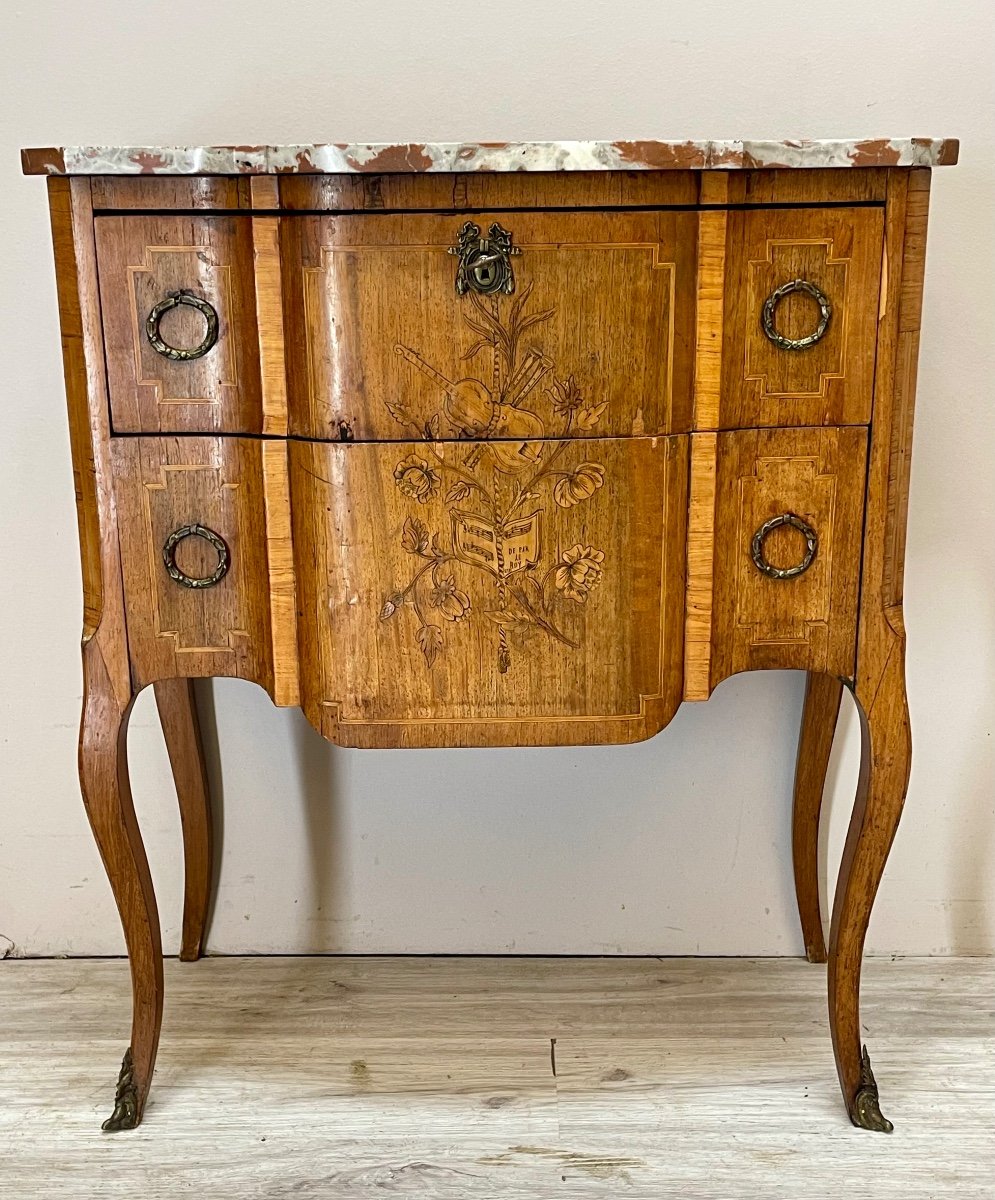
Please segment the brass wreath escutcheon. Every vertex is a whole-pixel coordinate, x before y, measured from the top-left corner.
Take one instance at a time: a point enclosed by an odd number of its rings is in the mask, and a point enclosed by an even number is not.
[[[165,543],[162,552],[164,564],[169,575],[176,583],[191,589],[203,589],[216,585],[228,572],[230,565],[230,551],[228,545],[217,533],[206,527],[199,524],[191,524],[180,527],[170,534]],[[176,546],[188,537],[200,537],[209,543],[217,553],[218,563],[214,571],[209,575],[197,578],[189,576],[178,567],[175,560]]]
[[[151,310],[146,321],[146,334],[153,349],[159,354],[173,361],[189,361],[197,359],[208,353],[218,341],[219,321],[217,312],[211,304],[185,290],[171,292]],[[161,337],[160,326],[162,318],[168,311],[182,305],[194,307],[205,317],[206,327],[203,339],[198,345],[191,348],[178,348],[170,345]]]
[[[751,549],[752,561],[759,571],[771,579],[780,580],[790,579],[801,575],[811,566],[818,549],[818,535],[812,526],[792,513],[783,513],[768,520],[761,525],[752,538]],[[772,531],[783,525],[791,526],[803,534],[806,544],[805,556],[796,565],[786,568],[777,567],[768,562],[764,555],[764,544],[767,537]]]
[[[787,350],[803,350],[815,344],[826,334],[832,314],[832,306],[827,297],[815,284],[803,279],[796,279],[779,287],[769,295],[763,306],[761,317],[762,329],[767,338],[779,348]],[[814,331],[805,337],[794,339],[785,336],[778,332],[775,326],[775,314],[777,306],[782,299],[794,292],[802,292],[814,298],[819,309],[819,321]]]

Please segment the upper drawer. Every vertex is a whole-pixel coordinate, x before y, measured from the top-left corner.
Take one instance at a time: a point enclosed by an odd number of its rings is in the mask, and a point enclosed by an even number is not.
[[[604,437],[763,426],[862,424],[870,419],[883,233],[880,208],[593,212],[513,211],[474,215],[430,214],[97,217],[96,237],[113,426],[116,432],[268,433],[347,441]]]
[[[691,212],[516,212],[458,215],[293,216],[281,220],[290,433],[306,437],[339,439],[584,437],[666,433],[687,428],[690,419],[697,213]]]
[[[697,429],[860,424],[870,420],[883,243],[883,211],[878,207],[706,211],[702,213],[695,424]]]
[[[251,221],[246,217],[132,216],[95,219],[100,291],[113,429],[117,432],[261,432],[262,414]]]

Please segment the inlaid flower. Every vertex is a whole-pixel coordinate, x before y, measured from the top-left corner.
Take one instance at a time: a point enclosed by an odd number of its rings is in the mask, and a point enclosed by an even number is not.
[[[556,588],[578,603],[585,603],[590,592],[601,580],[603,571],[604,553],[591,546],[584,546],[578,543],[565,552],[556,568],[554,579]]]
[[[553,379],[552,388],[546,390],[555,411],[560,414],[568,413],[578,408],[582,402],[582,397],[577,387],[574,375],[571,374],[566,380]]]
[[[394,475],[397,485],[403,493],[421,504],[426,503],[437,491],[441,483],[441,477],[429,464],[427,460],[415,454],[411,454],[395,466]]]
[[[431,593],[430,599],[433,607],[439,609],[445,618],[455,622],[463,619],[470,614],[471,604],[469,595],[457,588],[455,580],[452,575],[438,577]]]
[[[604,484],[604,467],[600,464],[586,461],[573,471],[558,479],[553,488],[554,501],[561,507],[568,508],[587,499]]]

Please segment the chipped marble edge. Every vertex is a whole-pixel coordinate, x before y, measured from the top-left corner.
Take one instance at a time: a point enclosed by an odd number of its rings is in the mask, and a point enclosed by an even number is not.
[[[956,164],[960,144],[956,139],[902,138],[795,141],[618,141],[492,143],[322,144],[283,146],[135,147],[85,146],[21,150],[24,174],[75,175],[207,175],[503,172],[766,169],[892,167],[931,167]]]

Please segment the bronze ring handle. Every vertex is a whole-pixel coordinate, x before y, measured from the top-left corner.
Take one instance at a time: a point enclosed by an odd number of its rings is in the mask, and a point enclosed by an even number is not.
[[[169,292],[166,298],[155,305],[146,319],[146,334],[153,349],[162,356],[174,361],[190,361],[206,355],[217,342],[219,330],[219,320],[217,312],[211,304],[185,290]],[[199,345],[188,349],[174,347],[165,342],[160,333],[160,322],[165,313],[182,304],[196,308],[205,317],[206,327],[204,337]]]
[[[177,583],[190,589],[203,589],[216,585],[227,573],[230,566],[230,550],[225,541],[212,530],[199,524],[190,524],[179,528],[169,535],[163,547],[162,554],[167,573]],[[203,538],[214,548],[218,556],[218,565],[210,575],[197,578],[189,576],[178,567],[175,561],[175,551],[178,544],[185,539],[192,536]]]
[[[832,306],[827,297],[815,284],[803,279],[796,279],[779,287],[769,295],[763,306],[761,317],[762,329],[767,338],[782,350],[803,350],[815,344],[826,334],[832,313]],[[774,320],[777,304],[786,296],[799,290],[813,297],[819,308],[820,317],[816,329],[810,334],[802,338],[794,339],[786,337],[776,330]]]
[[[783,580],[800,576],[810,567],[817,554],[819,540],[815,529],[799,517],[791,513],[783,513],[768,520],[761,525],[752,538],[751,547],[751,557],[754,564],[761,573],[774,580]],[[775,567],[766,560],[763,551],[764,542],[771,531],[783,525],[788,525],[800,531],[806,539],[806,551],[802,560],[792,567],[784,568]]]

